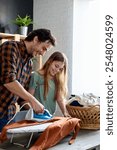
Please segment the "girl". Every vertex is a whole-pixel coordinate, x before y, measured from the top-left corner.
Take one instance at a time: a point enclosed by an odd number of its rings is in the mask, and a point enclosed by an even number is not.
[[[68,62],[67,57],[62,53],[57,51],[52,54],[40,70],[33,72],[32,73],[30,82],[29,87],[29,91],[34,97],[38,99],[40,103],[44,105],[45,108],[49,110],[49,111],[52,115],[55,113],[56,107],[56,102],[57,102],[62,112],[65,117],[68,117],[69,115],[66,110],[65,102],[65,98],[67,95],[67,68]]]

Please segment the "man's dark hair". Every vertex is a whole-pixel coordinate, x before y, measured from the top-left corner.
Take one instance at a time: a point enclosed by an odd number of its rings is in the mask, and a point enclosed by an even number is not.
[[[25,39],[25,41],[32,41],[35,36],[37,36],[39,41],[44,42],[47,40],[54,46],[55,46],[55,39],[53,35],[52,35],[50,30],[46,29],[37,29],[35,30],[34,30],[28,34],[28,35]]]

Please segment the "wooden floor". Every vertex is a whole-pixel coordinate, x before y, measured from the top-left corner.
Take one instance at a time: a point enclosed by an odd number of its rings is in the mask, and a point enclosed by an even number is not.
[[[100,150],[100,131],[98,130],[94,131],[88,130],[80,130],[78,135],[75,141],[72,145],[68,145],[68,142],[71,137],[70,135],[65,138],[59,143],[53,147],[48,149],[49,150],[67,150],[65,149],[70,150]],[[0,144],[0,150],[27,150],[26,148],[16,145],[10,144],[9,139],[8,141],[4,142],[6,143]],[[29,138],[29,134],[25,135],[22,135],[15,137],[14,142],[20,141],[22,144],[26,144],[27,143]],[[33,139],[31,143],[32,146],[34,142],[38,137],[36,136],[38,135],[34,135]]]

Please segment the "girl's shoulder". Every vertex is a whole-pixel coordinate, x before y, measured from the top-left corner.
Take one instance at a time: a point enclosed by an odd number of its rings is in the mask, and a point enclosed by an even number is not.
[[[43,75],[42,75],[37,71],[33,71],[31,75],[33,78],[42,79],[43,79]]]

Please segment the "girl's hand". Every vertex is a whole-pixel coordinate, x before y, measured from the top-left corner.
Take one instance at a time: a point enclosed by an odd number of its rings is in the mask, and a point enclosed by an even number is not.
[[[66,112],[62,115],[64,115],[64,117],[72,117]]]

